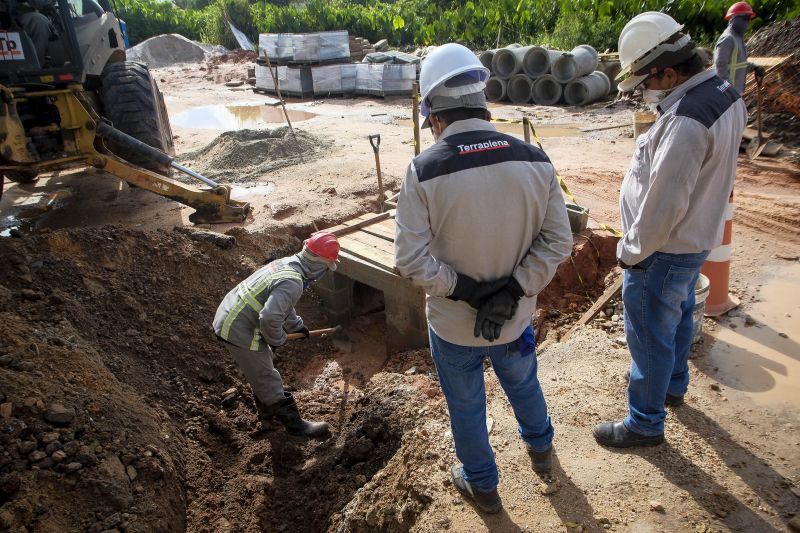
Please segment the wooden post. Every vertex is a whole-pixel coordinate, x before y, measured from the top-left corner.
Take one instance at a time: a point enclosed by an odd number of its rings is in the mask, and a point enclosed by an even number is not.
[[[413,124],[414,146],[415,156],[420,154],[421,149],[420,136],[420,132],[419,113],[420,109],[419,102],[419,86],[418,82],[414,82],[412,86],[413,88],[412,96],[413,102]]]
[[[528,117],[524,115],[523,119],[524,139],[526,143],[530,144],[531,139],[530,138],[530,126],[529,128],[530,121]]]
[[[264,51],[264,55],[266,59],[268,68],[270,72],[273,79],[276,94],[281,103],[285,118],[288,125],[292,134],[294,134],[293,128],[290,121],[287,110],[286,111],[285,103],[281,95],[280,90],[279,83],[277,77],[276,72],[273,72],[271,64],[270,59],[265,49]]]

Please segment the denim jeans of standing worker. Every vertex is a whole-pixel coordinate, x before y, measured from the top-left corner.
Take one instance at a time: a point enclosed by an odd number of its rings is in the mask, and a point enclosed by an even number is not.
[[[629,412],[623,423],[628,430],[646,436],[663,435],[666,412],[664,403],[667,394],[681,398],[687,392],[689,381],[688,357],[693,337],[693,310],[695,303],[695,285],[708,251],[690,254],[673,254],[656,252],[638,264],[625,271],[623,294],[626,338],[632,358],[628,390]]]
[[[474,347],[452,344],[442,339],[429,329],[431,351],[443,393],[447,402],[457,457],[463,464],[464,478],[479,491],[488,492],[496,488],[499,478],[493,450],[490,446],[486,424],[486,397],[484,383],[484,356],[489,358],[495,373],[509,400],[518,423],[518,428],[522,439],[536,451],[546,451],[551,445],[554,433],[543,394],[537,376],[537,362],[535,347],[532,342],[526,356],[520,352],[520,345],[517,341],[494,346]],[[527,331],[533,337],[530,326]]]

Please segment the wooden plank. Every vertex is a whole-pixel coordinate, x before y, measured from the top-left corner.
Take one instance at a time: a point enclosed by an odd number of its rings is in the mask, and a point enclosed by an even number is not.
[[[340,265],[336,272],[354,280],[382,291],[393,290],[408,290],[410,282],[401,277],[396,274],[377,267],[373,264],[359,257],[345,251],[340,251]]]
[[[748,57],[747,61],[756,65],[766,68],[778,66],[791,57],[791,55],[786,56],[766,57]]]
[[[587,324],[607,303],[621,292],[624,276],[619,276],[615,282],[609,287],[606,290],[601,296],[581,317],[560,340],[563,342],[568,340],[573,333],[579,326]]]
[[[365,233],[366,233],[377,237],[390,242],[394,244],[395,234],[394,230],[382,225],[378,224],[373,224],[363,228],[359,231]]]
[[[352,235],[349,235],[340,240],[340,245],[342,249],[367,261],[389,272],[394,272],[394,259],[393,255],[368,244],[364,244],[358,240],[352,238]]]
[[[393,268],[394,264],[394,244],[384,238],[367,233],[363,229],[347,235],[347,238],[354,240],[368,246],[371,246],[390,255],[392,259],[388,265]]]
[[[363,215],[357,218],[357,222],[349,221],[339,225],[323,230],[332,233],[338,237],[354,232],[361,228],[369,225],[378,221],[387,219],[394,216],[394,210],[377,214]]]

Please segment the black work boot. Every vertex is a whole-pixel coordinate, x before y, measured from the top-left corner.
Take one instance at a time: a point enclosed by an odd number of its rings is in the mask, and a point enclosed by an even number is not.
[[[532,461],[534,471],[540,473],[545,473],[550,472],[552,465],[553,446],[551,445],[547,450],[540,452],[535,451],[532,446],[530,446],[526,441],[525,446],[527,451]]]
[[[459,463],[451,467],[451,478],[454,485],[464,497],[473,501],[481,511],[491,514],[498,513],[502,507],[502,502],[496,489],[488,492],[483,492],[473,488],[469,482],[464,479],[463,464]]]
[[[643,446],[655,446],[664,442],[664,434],[649,436],[644,435],[628,430],[622,421],[613,421],[599,424],[593,428],[593,435],[598,443],[605,446],[623,448]]]
[[[262,420],[268,420],[274,417],[283,425],[289,434],[297,436],[302,436],[314,438],[323,438],[327,436],[329,432],[329,427],[327,423],[323,422],[314,422],[305,420],[301,417],[294,399],[290,393],[284,392],[285,398],[273,404],[265,405],[257,400],[259,412],[259,418]]]

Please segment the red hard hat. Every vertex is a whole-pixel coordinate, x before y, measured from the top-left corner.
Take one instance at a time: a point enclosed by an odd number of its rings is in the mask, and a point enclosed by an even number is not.
[[[750,20],[754,19],[756,15],[749,4],[743,1],[742,2],[738,2],[732,5],[727,12],[724,20],[728,21],[735,16],[740,15],[749,15]]]
[[[309,250],[316,255],[327,260],[335,262],[337,260],[340,248],[337,237],[334,234],[326,232],[319,232],[314,234],[308,239],[304,243]]]

